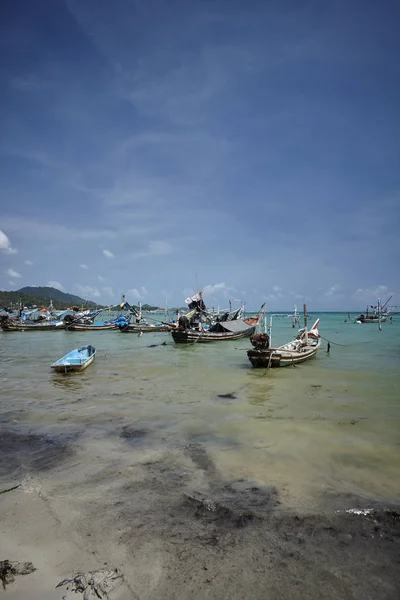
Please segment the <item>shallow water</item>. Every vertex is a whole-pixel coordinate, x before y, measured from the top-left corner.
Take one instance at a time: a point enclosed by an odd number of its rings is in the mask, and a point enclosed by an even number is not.
[[[393,324],[384,323],[380,333],[377,325],[359,325],[347,321],[347,315],[339,313],[319,314],[321,335],[332,343],[329,355],[325,339],[317,358],[303,365],[268,371],[252,369],[246,355],[248,340],[189,346],[174,344],[169,333],[123,334],[116,331],[90,332],[0,332],[0,374],[2,383],[0,395],[0,476],[9,481],[20,476],[21,472],[47,469],[73,454],[84,472],[96,459],[99,469],[128,468],[132,461],[145,461],[152,457],[173,457],[174,466],[192,467],[207,475],[215,473],[228,482],[242,478],[277,489],[283,505],[290,507],[315,507],[324,505],[339,495],[349,495],[376,502],[395,503],[399,501],[400,452],[399,345],[400,317],[393,317]],[[50,364],[71,350],[88,342],[98,350],[95,361],[84,373],[65,376],[51,373]],[[282,318],[274,321],[274,345],[288,341],[294,335],[290,320]]]

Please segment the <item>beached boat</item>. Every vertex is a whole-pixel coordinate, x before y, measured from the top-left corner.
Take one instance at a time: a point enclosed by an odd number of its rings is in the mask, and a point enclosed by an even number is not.
[[[65,373],[82,371],[88,367],[93,361],[97,352],[94,347],[89,345],[73,350],[51,365],[51,369],[57,372]]]
[[[251,336],[254,332],[261,318],[264,305],[261,308],[259,313],[253,317],[243,318],[244,310],[244,306],[233,312],[225,312],[219,317],[207,312],[206,308],[202,299],[202,292],[185,301],[189,304],[191,312],[184,316],[180,317],[176,328],[171,331],[173,339],[177,343],[206,343],[227,340],[235,340]]]
[[[251,342],[254,348],[247,351],[247,355],[253,367],[260,368],[273,368],[294,365],[304,362],[314,357],[320,348],[321,342],[320,336],[318,330],[319,318],[308,332],[306,322],[304,329],[300,330],[298,336],[290,342],[278,347],[271,347],[272,317],[275,315],[271,315],[269,333],[265,333],[257,334],[251,337]]]

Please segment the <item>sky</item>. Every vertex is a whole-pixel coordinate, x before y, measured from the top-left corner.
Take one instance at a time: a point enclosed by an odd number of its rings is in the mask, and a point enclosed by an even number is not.
[[[182,305],[184,298],[202,288],[206,305],[226,306],[228,300],[244,300],[251,311],[266,301],[268,310],[289,309],[306,301],[309,310],[360,310],[393,294],[392,303],[400,305],[400,117],[400,4],[395,0],[303,0],[113,0],[3,0],[0,25],[0,290],[15,290],[27,285],[49,285],[103,304],[114,304],[125,292],[127,301],[173,306]]]

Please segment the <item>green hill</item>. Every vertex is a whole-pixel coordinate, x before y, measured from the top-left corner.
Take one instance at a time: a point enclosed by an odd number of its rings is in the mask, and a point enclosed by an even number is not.
[[[17,307],[20,301],[25,306],[32,307],[33,305],[40,306],[48,306],[51,298],[53,304],[56,309],[65,309],[74,305],[79,307],[83,305],[87,308],[93,308],[101,306],[91,301],[87,301],[78,296],[63,292],[53,287],[24,287],[19,290],[7,292],[8,291],[0,291],[0,307],[10,306]]]

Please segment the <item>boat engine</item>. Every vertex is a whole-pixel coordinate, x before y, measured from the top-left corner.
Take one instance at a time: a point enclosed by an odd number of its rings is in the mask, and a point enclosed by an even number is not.
[[[270,340],[269,335],[266,333],[260,333],[256,334],[253,334],[250,338],[250,340],[253,346],[257,349],[261,350],[265,350],[269,348]]]

